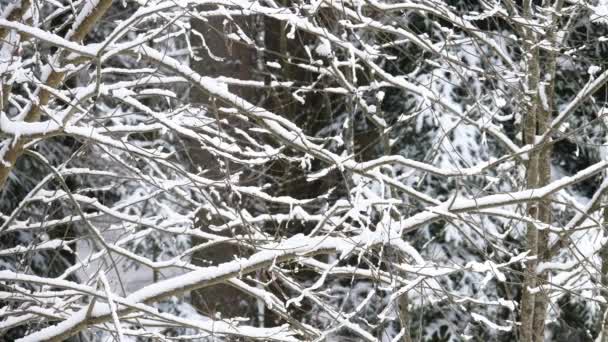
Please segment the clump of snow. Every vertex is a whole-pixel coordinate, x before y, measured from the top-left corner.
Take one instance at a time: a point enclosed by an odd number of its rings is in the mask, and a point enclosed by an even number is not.
[[[266,62],[266,64],[268,67],[277,69],[281,69],[281,64],[277,63],[279,62],[272,61],[268,61],[270,62]]]
[[[588,72],[589,75],[593,76],[599,72],[601,71],[601,67],[594,65],[593,65],[589,67],[587,72]]]
[[[608,0],[599,0],[597,6],[592,6],[588,7],[593,11],[589,19],[593,22],[600,23],[608,25]]]
[[[322,56],[330,56],[332,51],[331,47],[331,43],[327,39],[323,38],[320,38],[320,42],[319,43],[316,47],[314,51],[319,55]]]

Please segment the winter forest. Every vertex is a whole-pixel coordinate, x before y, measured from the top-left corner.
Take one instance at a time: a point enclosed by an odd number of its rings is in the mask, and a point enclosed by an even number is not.
[[[0,0],[0,341],[136,342],[145,341],[376,341],[380,342],[457,341],[608,341],[608,0]]]

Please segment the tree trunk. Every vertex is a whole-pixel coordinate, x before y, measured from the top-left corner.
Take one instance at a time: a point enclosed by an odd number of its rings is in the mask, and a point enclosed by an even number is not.
[[[555,106],[555,78],[557,62],[556,59],[556,53],[552,51],[543,51],[544,56],[542,65],[545,66],[544,74],[544,86],[539,88],[538,91],[543,93],[538,102],[538,135],[546,134],[550,130],[551,119]],[[536,295],[535,302],[533,328],[535,342],[540,342],[544,341],[545,324],[549,300],[548,295],[543,289]],[[551,161],[552,149],[550,138],[546,145],[542,147],[539,154],[538,175],[539,187],[545,186],[551,182]],[[538,261],[541,262],[549,261],[550,257],[549,244],[549,230],[545,229],[538,232],[537,250]],[[544,223],[548,224],[552,224],[551,196],[548,196],[539,203],[539,220]],[[557,46],[557,39],[555,34],[555,30],[548,29],[546,40],[550,42],[552,46]],[[546,271],[541,274],[537,274],[538,280],[538,285],[546,284],[549,273]],[[556,15],[552,15],[551,20],[552,26],[557,23]],[[558,0],[555,7],[559,10],[561,8],[563,1]]]
[[[200,48],[198,56],[200,60],[192,62],[192,68],[203,76],[223,76],[246,80],[253,79],[254,59],[254,51],[244,45],[233,42],[225,37],[226,30],[236,30],[237,24],[247,32],[253,32],[245,28],[251,24],[251,18],[245,17],[235,17],[235,22],[228,22],[224,25],[224,17],[214,17],[205,22],[198,20],[192,22],[193,28],[202,34],[208,49],[215,58],[211,57],[202,46],[202,40],[196,35],[192,35],[193,46]],[[225,284],[219,284],[192,292],[193,305],[201,312],[212,317],[221,312],[222,318],[243,317],[256,317],[256,300],[248,296],[237,289]],[[193,256],[193,263],[202,266],[214,265],[240,258],[247,257],[248,252],[237,248],[235,244],[227,243],[221,243],[196,252]],[[232,236],[242,233],[228,230],[220,232],[209,230],[210,225],[221,226],[223,223],[213,210],[201,209],[198,214],[198,225],[202,231],[223,236]],[[200,91],[192,89],[191,99],[194,104],[200,105],[206,109],[209,117],[215,117],[230,120],[218,113],[213,99]],[[217,157],[195,146],[189,146],[189,152],[194,162],[207,168],[211,165],[219,165]],[[255,97],[251,89],[232,87],[230,90],[250,101]],[[213,172],[207,173],[206,177],[222,180],[227,176],[219,168]],[[204,242],[199,239],[194,239],[193,246]]]
[[[605,243],[600,251],[601,265],[601,292],[605,302],[603,306],[603,312],[600,331],[600,336],[596,341],[603,342],[608,342],[608,277],[608,243]],[[603,221],[604,227],[608,222],[608,208],[604,208],[603,213]]]
[[[526,111],[522,131],[524,143],[529,145],[536,143],[536,137],[538,120],[537,113],[539,111],[538,100],[539,68],[539,49],[533,45],[535,34],[528,30],[526,37],[527,44],[524,49],[528,78],[524,95],[526,103],[525,107]],[[535,294],[529,291],[536,286],[536,273],[537,259],[533,259],[526,262],[522,287],[520,322],[520,340],[524,342],[532,342],[534,337]],[[526,171],[526,188],[536,188],[539,184],[539,151],[532,151],[529,155]],[[527,224],[526,241],[530,257],[538,257],[538,230],[534,224]],[[527,208],[528,215],[532,218],[538,219],[539,209],[537,203],[528,203]],[[530,17],[531,1],[524,1],[523,9],[525,17]]]

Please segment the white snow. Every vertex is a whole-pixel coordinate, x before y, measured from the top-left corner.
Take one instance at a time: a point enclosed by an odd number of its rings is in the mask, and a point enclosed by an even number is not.
[[[330,41],[324,38],[320,38],[320,42],[319,43],[316,47],[314,51],[319,55],[325,57],[330,56],[332,52],[331,44]]]

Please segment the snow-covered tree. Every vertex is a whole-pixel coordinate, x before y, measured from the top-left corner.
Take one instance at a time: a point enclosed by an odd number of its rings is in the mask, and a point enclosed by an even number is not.
[[[300,1],[248,0],[50,1],[1,2],[0,37],[1,102],[0,107],[0,337],[23,341],[104,340],[449,341],[472,340],[608,340],[608,240],[604,231],[608,160],[604,151],[608,110],[608,3],[604,1],[440,1],[430,0]]]

